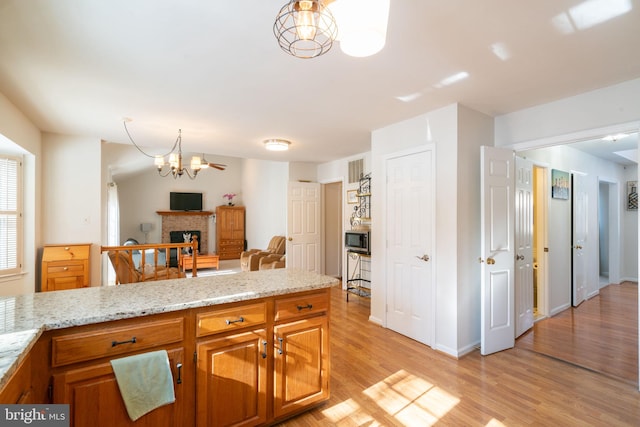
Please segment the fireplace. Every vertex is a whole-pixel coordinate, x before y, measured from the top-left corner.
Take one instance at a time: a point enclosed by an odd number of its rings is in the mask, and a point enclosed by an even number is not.
[[[184,236],[187,235],[193,236],[197,236],[198,240],[198,249],[197,247],[198,254],[202,254],[201,245],[201,234],[200,230],[179,230],[175,231],[169,231],[170,239],[170,243],[178,243],[187,242]]]
[[[208,252],[209,230],[209,218],[214,213],[210,211],[157,211],[158,214],[162,216],[162,242],[167,243],[176,243],[171,236],[171,232],[178,233],[177,242],[183,242],[184,240],[182,235],[185,231],[193,233],[197,231],[198,239],[199,254],[205,254]]]

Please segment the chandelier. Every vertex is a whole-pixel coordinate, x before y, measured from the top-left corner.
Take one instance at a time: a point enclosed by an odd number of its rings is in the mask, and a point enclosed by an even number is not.
[[[293,56],[306,59],[316,57],[328,52],[336,40],[340,42],[341,49],[345,54],[356,57],[364,57],[376,54],[383,48],[386,42],[386,36],[390,5],[390,0],[291,0],[282,7],[273,26],[273,30],[281,48]]]
[[[190,163],[190,169],[183,166],[181,129],[179,129],[177,138],[173,146],[169,152],[163,155],[150,155],[143,151],[135,142],[131,136],[126,125],[127,119],[123,122],[127,134],[132,144],[143,154],[148,157],[154,158],[154,163],[158,172],[161,177],[171,176],[176,179],[185,175],[194,180],[200,170],[210,167],[220,170],[224,170],[226,165],[206,161],[203,154],[202,159],[198,156],[192,156]],[[165,166],[169,167],[165,170]],[[165,156],[168,159],[165,161]]]

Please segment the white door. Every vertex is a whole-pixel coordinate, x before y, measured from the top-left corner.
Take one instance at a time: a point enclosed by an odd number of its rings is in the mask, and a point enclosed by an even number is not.
[[[514,227],[513,223],[514,213],[514,189],[515,185],[514,172],[514,155],[512,151],[493,147],[481,147],[481,264],[481,354],[486,355],[513,347],[515,342],[514,311]]]
[[[516,317],[515,322],[516,338],[534,326],[534,320],[533,263],[533,224],[533,162],[516,156],[516,171],[515,176],[516,180],[515,195],[515,247],[516,251],[515,262],[515,309]]]
[[[287,244],[286,251],[286,267],[296,269],[312,271],[320,273],[321,257],[321,188],[319,183],[312,183],[290,182],[288,188]]]
[[[433,299],[432,295],[434,216],[434,186],[433,171],[434,151],[429,149],[425,151],[399,154],[386,159],[385,166],[386,178],[386,254],[386,299],[387,303],[386,324],[388,328],[428,345],[432,344],[433,312]]]
[[[587,224],[588,210],[587,208],[588,198],[586,186],[586,174],[578,172],[573,172],[572,176],[573,180],[572,191],[572,207],[573,227],[572,237],[573,241],[572,258],[573,281],[572,292],[572,305],[577,306],[586,299],[587,293],[587,280],[585,255],[588,242],[587,237]]]

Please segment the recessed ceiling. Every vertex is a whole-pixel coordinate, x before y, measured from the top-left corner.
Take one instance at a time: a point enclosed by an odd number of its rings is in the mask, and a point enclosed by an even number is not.
[[[640,77],[640,8],[629,0],[563,0],[521,3],[512,0],[472,1],[401,0],[391,2],[386,45],[379,54],[365,58],[346,57],[337,46],[321,57],[302,61],[281,51],[271,29],[283,1],[194,0],[3,0],[0,4],[0,90],[43,131],[100,138],[115,143],[128,144],[121,118],[134,118],[128,125],[137,143],[149,147],[169,147],[182,128],[184,152],[290,161],[323,162],[370,150],[370,131],[457,102],[492,116],[499,115]],[[292,141],[289,152],[267,153],[262,140],[279,137]]]

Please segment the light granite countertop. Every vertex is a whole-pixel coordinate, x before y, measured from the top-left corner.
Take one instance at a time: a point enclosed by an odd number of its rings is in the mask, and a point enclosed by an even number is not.
[[[43,331],[91,324],[214,305],[331,287],[338,283],[338,279],[313,273],[286,269],[276,269],[253,272],[245,272],[234,274],[170,280],[106,287],[92,287],[74,290],[39,293],[9,297],[0,297],[0,387],[1,389],[26,355]]]

